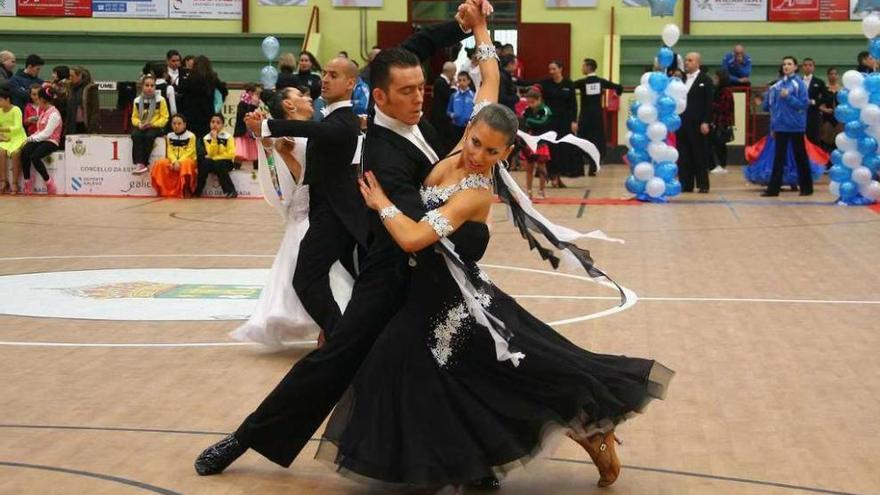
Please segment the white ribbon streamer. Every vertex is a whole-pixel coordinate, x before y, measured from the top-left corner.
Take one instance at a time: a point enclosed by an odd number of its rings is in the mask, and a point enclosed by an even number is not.
[[[287,221],[288,206],[293,197],[298,186],[292,174],[278,152],[273,146],[271,150],[273,158],[273,166],[270,167],[267,152],[259,142],[257,147],[258,155],[258,179],[265,201],[280,213],[283,220]],[[300,163],[303,176],[306,168],[304,157],[304,152],[307,142],[306,138],[294,138],[295,148],[295,157]],[[278,182],[278,190],[272,177],[273,169]]]
[[[488,329],[489,333],[495,344],[496,356],[498,361],[510,360],[514,366],[518,367],[520,360],[526,355],[520,352],[511,353],[506,339],[495,330],[495,325],[504,328],[504,323],[486,310],[477,300],[475,288],[461,268],[449,258],[450,254],[461,262],[454,245],[448,238],[444,237],[439,240],[446,249],[441,251],[448,269],[459,288],[470,313],[478,323]]]
[[[588,140],[569,134],[557,139],[557,133],[554,131],[549,131],[543,134],[536,136],[530,135],[521,130],[516,133],[527,145],[533,151],[537,151],[538,146],[540,141],[545,141],[554,144],[559,144],[563,143],[572,145],[577,147],[590,156],[596,165],[597,171],[601,169],[600,162],[600,154],[596,146]]]

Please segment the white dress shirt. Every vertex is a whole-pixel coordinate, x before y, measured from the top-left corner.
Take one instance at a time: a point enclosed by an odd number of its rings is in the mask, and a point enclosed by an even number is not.
[[[417,125],[409,125],[386,115],[376,105],[375,112],[374,123],[392,131],[411,142],[414,145],[429,159],[432,164],[438,162],[439,158],[436,153],[426,140]]]
[[[694,83],[695,79],[699,76],[700,72],[699,70],[695,71],[696,72],[686,74],[686,79],[685,84],[688,91],[689,92]]]

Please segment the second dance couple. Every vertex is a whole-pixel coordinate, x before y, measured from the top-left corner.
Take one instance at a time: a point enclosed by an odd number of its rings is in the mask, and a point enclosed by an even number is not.
[[[300,360],[258,408],[232,434],[204,451],[195,462],[200,475],[219,474],[249,448],[283,466],[289,466],[335,405],[317,455],[334,463],[338,471],[405,486],[438,487],[490,480],[540,453],[554,432],[563,432],[583,447],[599,471],[599,486],[609,486],[618,478],[621,466],[615,448],[614,428],[656,398],[663,398],[673,372],[653,360],[596,354],[576,346],[529,313],[494,285],[477,265],[489,242],[487,222],[495,188],[528,244],[553,264],[573,262],[595,278],[604,277],[587,253],[572,242],[584,236],[543,219],[502,166],[512,149],[519,122],[510,110],[498,104],[499,67],[485,22],[491,8],[486,1],[470,0],[460,6],[456,22],[427,27],[396,48],[381,51],[370,65],[376,116],[369,123],[363,151],[364,176],[357,182],[350,161],[357,143],[336,153],[348,168],[335,168],[334,157],[309,152],[336,139],[336,148],[346,147],[347,138],[323,132],[322,123],[303,123],[290,131],[308,135],[306,168],[337,169],[338,176],[304,177],[310,188],[309,230],[335,225],[347,230],[348,246],[366,249],[366,255],[357,259],[351,299],[334,326],[323,326],[327,343]],[[460,143],[448,154],[436,132],[421,117],[424,78],[420,63],[440,48],[461,41],[473,30],[482,78],[474,115]],[[335,221],[315,216],[314,208],[331,188],[359,187],[359,196],[343,214],[332,204]],[[335,58],[323,76],[325,94],[337,83],[353,89],[356,72]],[[250,123],[265,136],[280,129],[279,124],[253,116]],[[362,239],[341,216],[362,217],[370,233]],[[297,265],[310,262],[301,248]],[[329,114],[347,120],[338,107]]]

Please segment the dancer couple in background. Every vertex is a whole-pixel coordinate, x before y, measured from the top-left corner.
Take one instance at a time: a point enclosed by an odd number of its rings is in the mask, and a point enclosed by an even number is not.
[[[205,450],[196,461],[196,471],[201,475],[218,474],[250,448],[282,466],[289,466],[335,405],[317,455],[334,463],[340,472],[408,486],[497,485],[494,477],[542,452],[553,432],[565,433],[584,448],[600,472],[599,486],[611,485],[621,472],[613,435],[616,425],[645,407],[652,398],[662,398],[673,372],[651,360],[591,353],[576,346],[523,309],[490,281],[477,265],[489,242],[487,222],[494,190],[510,208],[511,218],[530,245],[555,266],[564,261],[584,268],[590,276],[607,281],[587,253],[572,242],[586,236],[551,223],[538,213],[501,164],[512,150],[519,122],[510,110],[498,104],[499,67],[485,22],[491,7],[486,1],[470,0],[459,7],[457,22],[427,27],[396,48],[381,51],[370,65],[376,115],[370,120],[362,157],[366,172],[359,182],[345,172],[311,184],[308,170],[330,165],[331,157],[306,153],[305,181],[312,196],[323,187],[346,181],[359,185],[358,209],[346,213],[366,217],[370,231],[365,257],[359,258],[351,298],[334,327],[322,326],[327,342],[299,361],[252,415],[231,435]],[[482,79],[475,114],[460,143],[448,154],[441,139],[421,117],[424,79],[420,63],[442,47],[461,41],[474,31]],[[249,123],[264,136],[280,134],[282,127],[257,115]],[[312,262],[303,252],[304,238],[297,262]],[[321,225],[309,211],[310,230]],[[309,151],[320,134],[309,135]]]

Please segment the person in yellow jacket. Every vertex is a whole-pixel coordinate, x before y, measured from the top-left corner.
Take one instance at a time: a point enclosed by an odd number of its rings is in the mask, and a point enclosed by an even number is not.
[[[197,173],[196,135],[186,129],[187,125],[185,117],[177,113],[171,119],[172,132],[168,133],[166,137],[166,157],[159,160],[153,164],[151,171],[151,179],[153,186],[161,197],[187,197],[194,192]]]
[[[203,138],[205,151],[205,156],[200,161],[198,167],[198,180],[195,195],[200,196],[205,186],[209,174],[214,173],[217,177],[221,187],[226,197],[231,198],[237,197],[237,193],[230,177],[230,172],[234,165],[236,149],[233,135],[223,130],[225,117],[219,113],[214,113],[210,121],[210,133]]]
[[[163,135],[169,116],[167,103],[163,96],[156,91],[156,77],[149,73],[142,78],[142,94],[134,100],[131,119],[132,127],[131,137],[132,141],[132,161],[134,165],[133,174],[142,174],[148,171],[147,167],[155,139]]]

